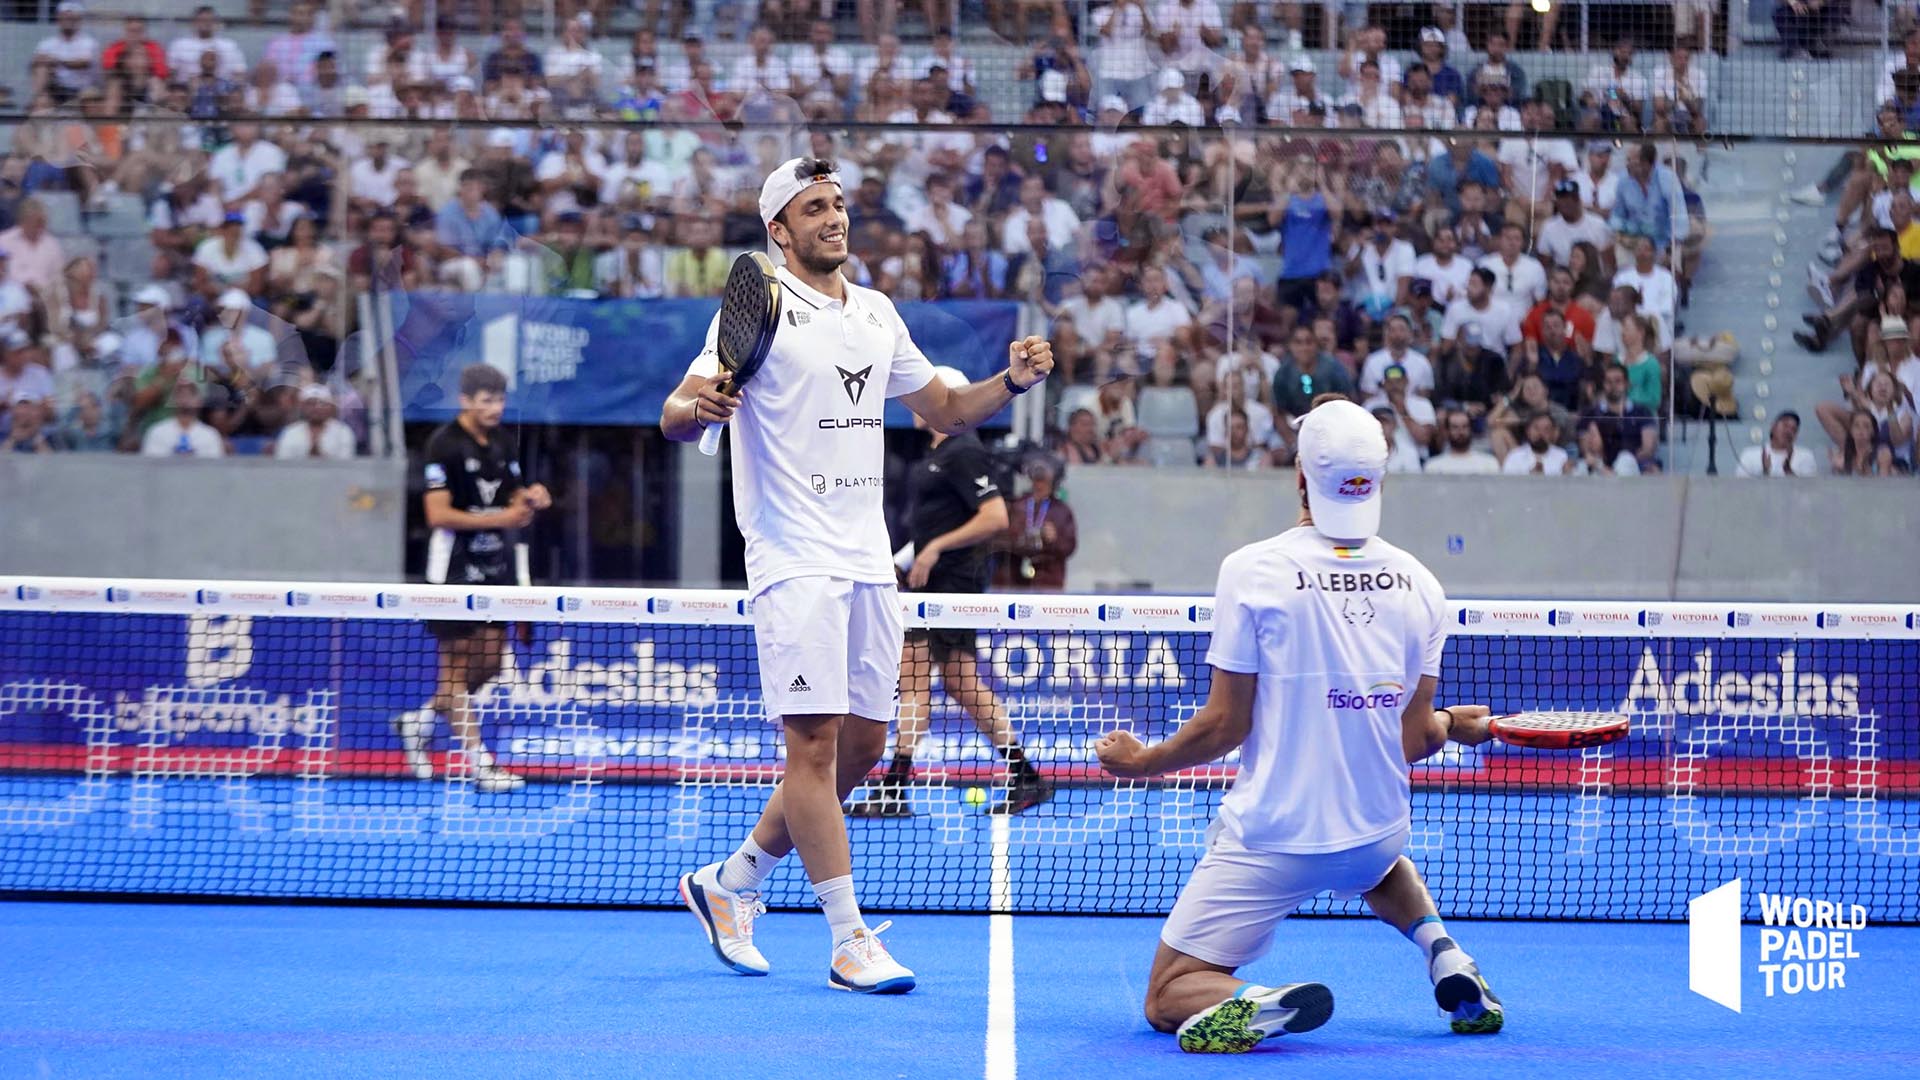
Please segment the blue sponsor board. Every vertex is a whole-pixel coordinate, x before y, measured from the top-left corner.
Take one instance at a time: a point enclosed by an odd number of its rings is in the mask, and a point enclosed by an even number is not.
[[[651,425],[659,421],[663,404],[704,347],[707,328],[718,306],[715,300],[590,300],[486,294],[463,296],[436,293],[395,296],[398,307],[420,306],[434,315],[415,324],[439,328],[419,341],[403,340],[398,351],[405,420],[440,423],[458,414],[458,373],[469,364],[487,363],[510,375],[509,422],[592,425]],[[1004,368],[1017,325],[1019,305],[1002,301],[941,301],[896,305],[916,343],[933,363],[952,366],[978,380]],[[889,426],[911,426],[906,408],[889,401],[885,415]],[[985,426],[1004,426],[1005,412]],[[403,322],[402,337],[413,331]]]

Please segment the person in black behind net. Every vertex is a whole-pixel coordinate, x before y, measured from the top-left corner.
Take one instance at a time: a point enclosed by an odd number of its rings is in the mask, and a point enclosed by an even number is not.
[[[915,751],[929,728],[933,668],[937,663],[945,691],[966,710],[1008,766],[1007,795],[987,809],[988,814],[1017,814],[1047,801],[1053,792],[1026,757],[997,697],[979,675],[974,629],[912,629],[907,631],[900,669],[898,723],[894,755],[886,775],[863,800],[848,805],[851,817],[907,817],[913,812],[906,795]],[[905,582],[912,591],[940,593],[978,593],[987,591],[989,547],[1008,529],[1007,511],[989,451],[972,431],[951,437],[935,431],[930,453],[913,468],[909,483],[911,502],[909,516],[911,560]],[[954,387],[966,386],[968,378],[953,367],[937,367],[936,377]]]
[[[524,483],[511,435],[501,430],[507,387],[503,374],[487,364],[474,364],[462,369],[459,384],[460,416],[435,431],[426,444],[424,512],[431,533],[425,576],[431,584],[500,585],[528,584],[508,532],[530,525],[536,513],[552,505],[544,485]],[[407,714],[395,722],[410,767],[419,779],[432,779],[432,765],[424,750],[438,715],[445,715],[470,767],[477,789],[487,793],[513,792],[525,785],[520,777],[500,768],[487,748],[471,709],[471,696],[501,671],[508,643],[505,623],[466,621],[432,621],[427,626],[438,643],[438,674],[431,712]]]

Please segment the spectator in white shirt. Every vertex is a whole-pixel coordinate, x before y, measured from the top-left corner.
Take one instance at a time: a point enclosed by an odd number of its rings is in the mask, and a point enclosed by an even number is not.
[[[1249,364],[1236,370],[1232,377],[1222,379],[1219,384],[1222,397],[1208,410],[1202,425],[1205,442],[1210,449],[1217,450],[1229,446],[1232,433],[1231,420],[1236,413],[1244,413],[1248,419],[1247,442],[1264,452],[1276,442],[1277,436],[1272,411],[1263,401],[1268,395],[1269,382],[1262,377],[1258,364]]]
[[[1526,135],[1501,139],[1496,153],[1503,176],[1503,186],[1511,197],[1520,201],[1523,209],[1530,209],[1529,219],[1538,220],[1552,215],[1553,190],[1558,182],[1571,176],[1580,169],[1577,153],[1572,140],[1543,136],[1541,132],[1552,130],[1553,108],[1541,100],[1523,104],[1521,115]]]
[[[1553,443],[1558,431],[1554,418],[1550,414],[1543,412],[1533,416],[1525,428],[1525,441],[1510,451],[1501,465],[1501,473],[1510,476],[1538,475],[1555,476],[1566,475],[1572,464],[1565,450]]]
[[[199,412],[204,400],[202,388],[197,382],[184,378],[175,382],[170,398],[173,414],[149,427],[142,440],[141,455],[151,457],[181,457],[221,458],[226,456],[225,443],[219,432],[199,419]]]
[[[1424,468],[1425,473],[1447,475],[1494,475],[1501,471],[1500,463],[1490,453],[1475,448],[1472,418],[1463,410],[1451,409],[1445,411],[1440,420],[1445,450],[1427,459]]]
[[[262,60],[247,76],[243,98],[247,111],[262,116],[276,118],[291,116],[302,111],[306,106],[295,85],[280,77],[276,67],[270,61]]]
[[[1205,115],[1202,106],[1186,89],[1185,77],[1178,68],[1165,68],[1158,77],[1159,91],[1141,112],[1141,124],[1151,127],[1180,123],[1197,128],[1205,125]]]
[[[629,213],[623,220],[620,242],[597,258],[595,264],[595,280],[601,296],[611,298],[657,298],[664,294],[664,256],[656,245],[649,243],[643,216]]]
[[[603,204],[624,209],[650,209],[664,204],[673,185],[674,173],[663,163],[647,157],[645,132],[629,131],[622,136],[621,156],[606,166],[600,197]]]
[[[1429,282],[1431,299],[1443,310],[1454,301],[1465,297],[1468,279],[1473,267],[1467,259],[1458,255],[1458,238],[1452,227],[1443,225],[1434,231],[1432,238],[1432,250],[1416,260],[1413,272],[1415,278]]]
[[[1002,231],[1002,251],[1010,257],[1031,252],[1026,226],[1030,219],[1037,217],[1045,224],[1049,245],[1056,249],[1071,249],[1081,223],[1070,205],[1064,200],[1047,193],[1044,179],[1038,175],[1029,175],[1020,183],[1019,204],[1007,214]]]
[[[1377,26],[1368,26],[1354,32],[1350,40],[1352,50],[1342,55],[1338,72],[1342,78],[1352,81],[1357,78],[1363,64],[1370,61],[1379,65],[1383,82],[1396,86],[1404,82],[1403,68],[1399,61],[1386,51],[1387,38],[1385,28]]]
[[[1154,94],[1155,57],[1148,41],[1156,30],[1145,0],[1116,0],[1112,4],[1094,10],[1094,16],[1100,39],[1094,58],[1095,71],[1104,94],[1117,95],[1126,101],[1130,110],[1143,107]]]
[[[100,47],[96,40],[82,30],[83,6],[74,0],[63,0],[56,8],[55,21],[57,32],[43,39],[33,51],[31,64],[35,94],[44,90],[60,105],[70,101],[82,91],[98,85],[101,75],[99,64]]]
[[[912,66],[901,51],[899,38],[891,33],[883,33],[877,38],[873,53],[860,59],[855,65],[854,80],[856,93],[862,100],[866,99],[872,79],[876,74],[884,72],[897,84],[904,85],[913,79]]]
[[[220,188],[220,197],[228,209],[238,209],[251,197],[260,178],[269,173],[283,173],[286,169],[288,155],[276,145],[260,138],[260,125],[253,123],[235,123],[232,130],[234,141],[216,151],[208,164],[208,171]]]
[[[1378,392],[1370,396],[1363,406],[1377,415],[1383,410],[1391,414],[1392,429],[1388,431],[1389,444],[1411,467],[1396,471],[1419,471],[1419,465],[1427,456],[1436,428],[1435,408],[1428,398],[1410,390],[1406,370],[1398,365],[1391,365],[1384,371]]]
[[[953,179],[944,172],[928,178],[926,203],[908,216],[907,233],[926,232],[939,248],[952,248],[959,245],[964,230],[973,217],[971,211],[954,200],[955,186]]]
[[[1163,0],[1155,14],[1154,24],[1166,62],[1193,76],[1208,73],[1218,74],[1221,59],[1218,52],[1225,43],[1225,29],[1217,0]]]
[[[1693,62],[1693,51],[1684,43],[1675,43],[1664,65],[1656,71],[1651,87],[1653,106],[1653,133],[1695,134],[1704,132],[1707,124],[1706,101],[1708,85],[1706,70]]]
[[[788,95],[791,85],[791,75],[787,62],[774,52],[775,38],[772,30],[763,24],[752,29],[748,42],[749,51],[738,60],[733,71],[732,89],[744,94],[761,93],[777,95]]]
[[[1396,313],[1388,317],[1384,330],[1384,347],[1369,355],[1363,365],[1360,380],[1361,393],[1374,394],[1381,390],[1390,368],[1398,368],[1403,374],[1415,396],[1430,396],[1434,387],[1434,373],[1430,358],[1412,348],[1413,330],[1410,320],[1403,314]],[[1430,415],[1424,422],[1432,423]]]
[[[1140,276],[1141,299],[1128,307],[1126,322],[1127,336],[1132,342],[1138,356],[1144,358],[1153,356],[1161,342],[1185,331],[1192,325],[1192,315],[1185,307],[1169,296],[1165,271],[1157,266],[1149,266]]]
[[[1579,420],[1577,428],[1577,451],[1569,475],[1582,476],[1637,476],[1642,474],[1637,458],[1631,450],[1621,448],[1610,462],[1606,456],[1606,438],[1597,419],[1590,417]]]
[[[1477,104],[1470,105],[1463,111],[1462,124],[1469,128],[1480,128],[1479,117],[1484,112],[1491,112],[1495,117],[1495,127],[1502,131],[1522,131],[1524,127],[1519,111],[1509,103],[1512,86],[1508,75],[1503,70],[1483,70],[1476,86],[1469,87],[1469,93],[1476,96]]]
[[[366,155],[355,160],[349,169],[349,191],[351,199],[364,211],[393,207],[396,197],[395,179],[399,172],[410,167],[410,163],[391,154],[391,134],[384,129],[376,129],[367,133]]]
[[[219,230],[201,241],[194,250],[192,261],[195,272],[195,290],[205,296],[212,297],[231,287],[240,287],[253,296],[264,291],[266,270],[269,260],[264,248],[244,234],[245,214],[240,209],[226,212]]]
[[[351,459],[355,453],[355,437],[351,428],[337,418],[337,409],[332,392],[324,384],[308,384],[300,388],[299,399],[300,419],[284,428],[275,441],[274,454],[276,459],[318,458],[338,460]]]
[[[232,39],[219,34],[220,22],[213,6],[203,5],[195,10],[192,21],[192,33],[175,39],[169,45],[166,56],[169,71],[183,75],[200,71],[200,55],[210,50],[218,57],[216,71],[222,78],[235,81],[245,78],[248,68],[244,54]]]
[[[1495,300],[1521,312],[1528,310],[1546,295],[1547,285],[1545,270],[1538,260],[1524,252],[1524,232],[1520,225],[1510,222],[1501,227],[1496,251],[1485,256],[1477,264],[1494,275],[1493,296]]]
[[[425,48],[416,48],[409,57],[409,77],[413,82],[447,86],[457,77],[470,77],[476,66],[476,60],[472,53],[458,42],[457,29],[450,21],[442,19],[435,29],[433,44]]]
[[[1470,276],[1465,296],[1449,305],[1444,316],[1438,349],[1445,354],[1490,350],[1504,357],[1511,355],[1511,348],[1521,340],[1520,311],[1494,297],[1494,273],[1483,266],[1475,269]]]
[[[216,302],[217,322],[200,337],[200,361],[210,369],[226,377],[262,382],[270,376],[278,356],[278,342],[269,330],[248,320],[255,309],[249,294],[240,288],[229,288],[221,294]]]
[[[1776,477],[1791,476],[1802,477],[1818,475],[1820,470],[1816,455],[1799,447],[1796,440],[1800,425],[1799,415],[1794,410],[1780,412],[1771,426],[1767,444],[1747,447],[1739,458],[1738,475],[1742,477]]]
[[[970,59],[956,52],[951,31],[942,25],[932,34],[932,49],[921,66],[921,74],[930,75],[936,68],[945,69],[948,92],[973,96],[977,94],[974,64]]]
[[[1652,240],[1644,235],[1631,238],[1635,258],[1633,264],[1619,269],[1613,277],[1615,287],[1628,286],[1636,290],[1640,299],[1636,311],[1656,321],[1660,351],[1671,348],[1676,314],[1677,284],[1672,272],[1657,263]]]
[[[1603,218],[1609,217],[1615,203],[1619,180],[1612,168],[1614,147],[1612,143],[1602,140],[1594,140],[1587,144],[1587,166],[1573,178],[1579,184],[1583,206]]]
[[[1613,247],[1613,234],[1605,218],[1597,213],[1589,213],[1583,205],[1580,186],[1575,180],[1568,178],[1556,182],[1554,190],[1555,215],[1542,224],[1537,236],[1536,250],[1555,267],[1567,267],[1575,244],[1583,241],[1592,244],[1604,260],[1609,257]]]
[[[1580,103],[1582,111],[1596,120],[1600,129],[1638,131],[1642,107],[1649,97],[1649,81],[1632,70],[1634,47],[1632,40],[1623,37],[1614,44],[1608,61],[1593,66],[1582,88]]]
[[[1127,326],[1127,311],[1125,305],[1112,292],[1116,271],[1094,265],[1086,269],[1080,280],[1080,292],[1063,300],[1054,313],[1055,318],[1066,317],[1072,320],[1082,340],[1095,349],[1112,348],[1125,339]]]
[[[1394,235],[1395,217],[1390,209],[1382,208],[1374,214],[1370,230],[1359,244],[1357,255],[1347,263],[1349,273],[1358,272],[1361,278],[1360,289],[1361,304],[1370,316],[1377,320],[1394,308],[1404,306],[1408,301],[1408,291],[1418,259],[1412,244]]]
[[[1399,83],[1387,83],[1379,64],[1369,58],[1360,64],[1357,80],[1351,84],[1353,92],[1339,104],[1344,107],[1359,106],[1362,127],[1391,130],[1404,127],[1404,116],[1394,95]]]
[[[804,102],[813,98],[821,98],[843,105],[851,99],[854,69],[852,61],[845,50],[834,44],[835,33],[832,21],[817,18],[811,25],[808,42],[795,48],[789,62],[789,69],[793,95]]]
[[[1294,125],[1296,114],[1310,111],[1317,105],[1324,113],[1330,104],[1317,86],[1316,68],[1310,57],[1301,52],[1292,56],[1288,62],[1290,86],[1281,89],[1269,99],[1266,106],[1269,123],[1281,126]]]

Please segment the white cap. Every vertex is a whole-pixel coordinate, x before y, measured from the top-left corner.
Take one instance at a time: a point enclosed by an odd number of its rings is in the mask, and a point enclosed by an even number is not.
[[[1432,26],[1422,27],[1419,33],[1419,39],[1422,43],[1433,42],[1445,44],[1447,36],[1439,28]]]
[[[244,290],[237,288],[229,288],[218,297],[216,306],[223,310],[247,310],[253,306],[251,298]]]
[[[764,181],[758,202],[760,215],[764,225],[768,224],[784,210],[790,201],[807,188],[817,183],[830,183],[838,187],[843,186],[840,173],[818,173],[801,176],[798,171],[805,159],[796,157],[788,160],[775,168]]]
[[[1041,75],[1039,82],[1038,96],[1041,101],[1053,103],[1065,103],[1067,99],[1068,80],[1066,74],[1057,70],[1050,70]]]
[[[92,354],[94,358],[103,360],[117,355],[122,347],[123,341],[121,335],[112,331],[105,331],[95,337],[92,342]]]
[[[950,366],[941,365],[933,368],[935,378],[946,386],[956,389],[962,388],[970,384],[972,380],[963,372]]]
[[[494,131],[488,136],[487,145],[494,148],[505,148],[512,149],[515,145],[514,131],[502,128]]]
[[[1118,111],[1124,114],[1130,111],[1127,99],[1116,94],[1110,94],[1103,99],[1101,105],[1102,111],[1111,110]]]
[[[1173,68],[1169,68],[1162,71],[1158,80],[1158,86],[1162,89],[1180,89],[1185,87],[1185,78],[1182,72]]]
[[[75,14],[84,14],[84,6],[76,0],[63,0],[57,6],[55,10],[56,15]]]
[[[1297,439],[1298,463],[1308,482],[1310,511],[1314,527],[1325,536],[1338,540],[1365,540],[1378,533],[1381,510],[1380,492],[1389,453],[1380,420],[1352,401],[1332,401],[1312,409],[1300,422]]]
[[[322,401],[330,403],[334,402],[334,397],[329,387],[324,384],[314,383],[302,386],[299,392],[299,398],[300,402],[315,401]]]
[[[172,307],[172,297],[169,291],[163,286],[156,284],[149,284],[137,289],[132,298],[134,305],[154,305],[164,309]]]
[[[1222,126],[1232,124],[1240,124],[1244,122],[1238,109],[1231,105],[1221,105],[1215,109],[1215,123]]]
[[[1295,56],[1289,63],[1289,73],[1316,73],[1316,68],[1310,57],[1301,54]]]
[[[447,81],[448,90],[453,93],[473,93],[476,89],[474,81],[471,77],[463,74],[454,76]]]

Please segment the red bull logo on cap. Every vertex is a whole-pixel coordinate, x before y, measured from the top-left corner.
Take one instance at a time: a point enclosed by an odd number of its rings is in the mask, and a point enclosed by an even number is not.
[[[1371,477],[1357,474],[1342,480],[1336,491],[1337,495],[1344,498],[1364,499],[1370,496],[1373,492],[1375,480]]]

